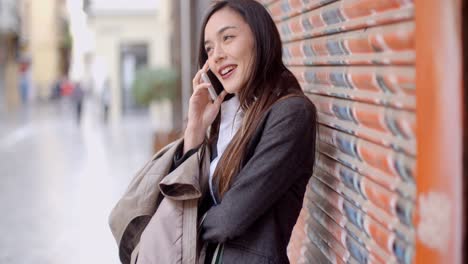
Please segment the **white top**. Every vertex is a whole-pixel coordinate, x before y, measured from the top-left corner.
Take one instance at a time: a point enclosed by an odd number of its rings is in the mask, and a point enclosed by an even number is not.
[[[241,126],[243,117],[244,115],[242,111],[239,107],[240,103],[237,96],[235,96],[230,99],[226,101],[221,104],[221,120],[216,148],[217,148],[217,154],[216,158],[211,161],[210,165],[209,182],[209,186],[213,201],[217,204],[214,194],[212,181],[214,172],[217,166],[219,160],[225,150],[235,134]]]

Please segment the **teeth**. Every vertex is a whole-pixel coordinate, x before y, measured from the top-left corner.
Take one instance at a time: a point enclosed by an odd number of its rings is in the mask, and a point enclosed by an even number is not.
[[[221,74],[224,75],[233,69],[234,69],[234,66],[230,66],[225,68],[221,71]]]

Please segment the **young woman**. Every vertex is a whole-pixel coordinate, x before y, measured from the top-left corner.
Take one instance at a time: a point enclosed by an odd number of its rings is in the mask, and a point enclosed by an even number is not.
[[[316,123],[316,109],[303,93],[296,79],[282,62],[282,48],[279,33],[270,15],[261,4],[252,0],[229,0],[215,2],[205,18],[201,32],[199,58],[200,71],[193,78],[193,93],[190,99],[187,126],[184,135],[183,147],[174,158],[175,168],[204,146],[210,150],[209,191],[199,209],[200,215],[205,215],[201,227],[201,237],[206,247],[205,263],[212,263],[213,259],[226,264],[235,263],[289,263],[286,250],[294,226],[302,206],[306,186],[312,174],[314,162]],[[211,85],[219,96],[212,102],[208,90]],[[212,84],[203,82],[202,73],[207,73]]]

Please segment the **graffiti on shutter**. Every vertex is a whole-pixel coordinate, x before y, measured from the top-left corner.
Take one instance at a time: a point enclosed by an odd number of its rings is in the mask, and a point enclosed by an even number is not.
[[[412,0],[264,0],[260,2],[266,6],[276,23],[283,42],[283,62],[297,78],[304,91],[317,108],[318,114],[317,160],[313,175],[309,183],[302,211],[288,248],[291,263],[412,263],[415,252],[415,230],[413,223],[416,195],[416,175],[417,147],[416,143],[415,42],[414,4]]]

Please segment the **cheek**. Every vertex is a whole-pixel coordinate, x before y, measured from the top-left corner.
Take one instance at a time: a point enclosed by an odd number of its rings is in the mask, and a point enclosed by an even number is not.
[[[252,43],[249,43],[243,47],[242,54],[245,70],[248,71],[251,69],[253,61],[254,55],[254,48]]]
[[[253,53],[251,52],[246,52],[244,57],[243,60],[244,68],[243,70],[245,74],[247,74],[252,70],[253,58]]]
[[[208,58],[208,64],[209,70],[211,70],[214,75],[217,75],[215,71],[210,69],[215,69],[215,64],[213,60],[214,59]]]

